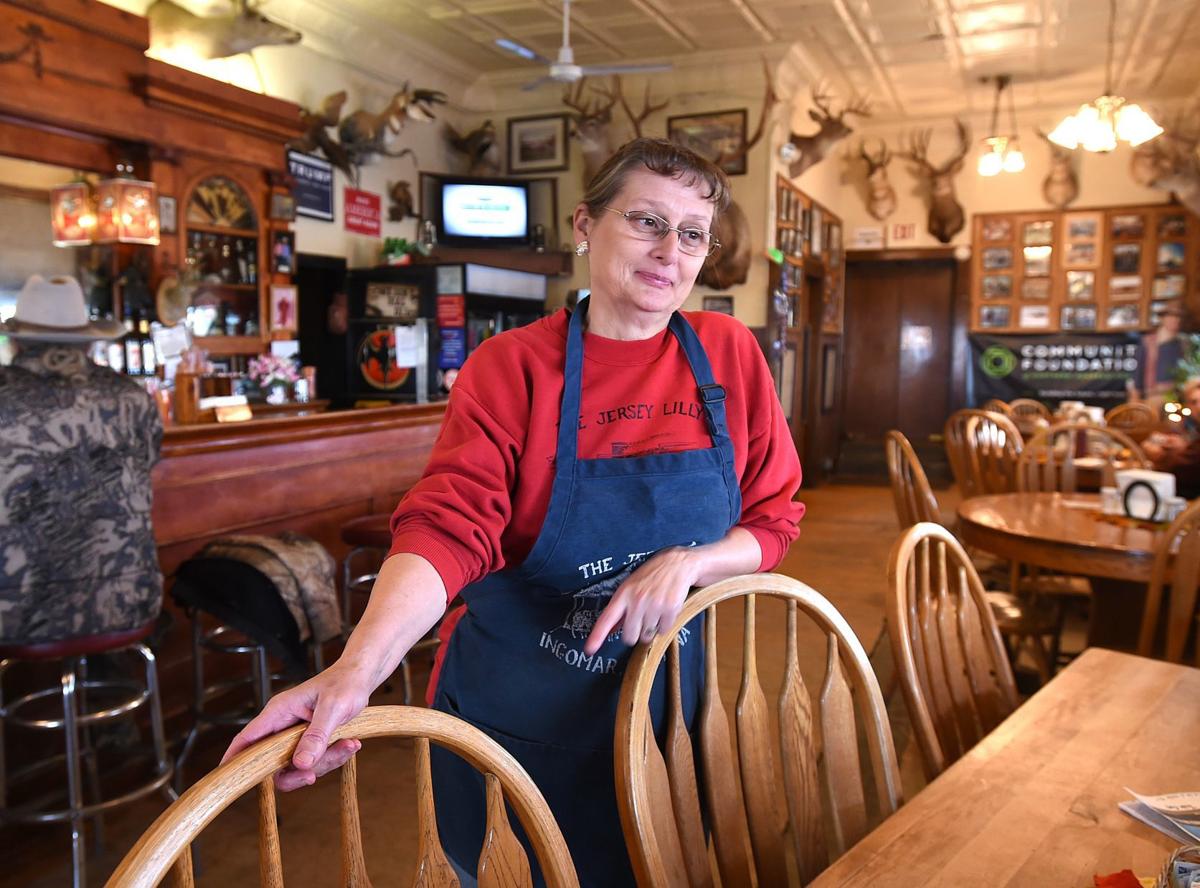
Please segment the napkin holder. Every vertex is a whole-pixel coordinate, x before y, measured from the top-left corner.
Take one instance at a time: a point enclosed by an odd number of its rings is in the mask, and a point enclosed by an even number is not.
[[[1177,505],[1175,491],[1175,476],[1171,473],[1142,469],[1126,469],[1115,472],[1117,494],[1123,512],[1127,517],[1148,521],[1161,522],[1171,520]]]

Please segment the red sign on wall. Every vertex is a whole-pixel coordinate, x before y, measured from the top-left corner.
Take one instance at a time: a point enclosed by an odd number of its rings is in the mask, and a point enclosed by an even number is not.
[[[437,321],[439,327],[460,327],[465,326],[465,297],[461,295],[438,295],[437,300]]]
[[[377,237],[381,236],[381,195],[347,187],[344,190],[344,226],[346,231]]]

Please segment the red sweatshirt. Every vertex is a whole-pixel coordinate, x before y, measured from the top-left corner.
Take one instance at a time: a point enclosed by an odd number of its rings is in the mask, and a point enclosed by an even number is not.
[[[402,500],[392,519],[393,542],[389,554],[412,553],[425,557],[439,573],[452,600],[461,588],[493,571],[520,564],[532,548],[545,519],[552,488],[569,314],[563,309],[548,318],[487,340],[470,356],[453,387],[444,422],[423,477]],[[796,536],[805,506],[792,500],[801,482],[801,468],[766,362],[751,332],[734,318],[712,312],[685,312],[708,354],[715,381],[726,389],[726,417],[742,496],[742,517],[738,525],[753,533],[763,553],[759,571],[775,568]],[[712,447],[694,376],[681,346],[668,329],[654,338],[637,341],[610,340],[585,332],[579,458],[623,457]],[[426,695],[431,706],[448,640],[463,612],[461,606],[444,619],[438,631],[441,640]]]
[[[551,494],[569,315],[562,309],[548,318],[486,340],[469,358],[455,383],[441,430],[422,479],[403,498],[392,519],[393,543],[389,554],[412,553],[426,558],[440,574],[451,600],[466,585],[504,567],[519,565],[530,551],[542,527]],[[579,458],[626,457],[712,447],[693,375],[676,337],[666,330],[649,340],[617,341],[585,333]],[[708,354],[716,382],[725,387],[727,420],[743,502],[740,525],[753,534],[762,549],[761,571],[775,568],[796,536],[805,506],[792,500],[801,482],[800,464],[766,363],[753,335],[740,321],[714,312],[685,312]]]

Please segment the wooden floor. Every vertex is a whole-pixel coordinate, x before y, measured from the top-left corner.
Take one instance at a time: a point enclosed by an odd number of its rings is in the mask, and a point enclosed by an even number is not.
[[[889,488],[837,485],[801,493],[808,507],[800,538],[778,570],[803,581],[828,597],[841,611],[870,652],[882,628],[887,556],[897,532]],[[377,885],[405,884],[415,856],[416,838],[409,812],[413,810],[412,748],[403,741],[371,741],[359,755],[359,783],[367,865]],[[338,871],[337,782],[333,774],[314,787],[279,798],[284,867],[289,888],[336,885]],[[257,884],[256,806],[252,794],[219,816],[197,847],[198,884],[228,886]],[[0,885],[55,888],[70,884],[70,837],[65,825],[6,828],[0,834]],[[162,800],[156,796],[107,815],[103,853],[90,853],[88,885],[100,887],[132,842],[162,809]],[[193,757],[188,776],[192,779],[216,763],[230,734],[217,730]],[[734,649],[721,659],[721,690],[726,703],[735,699],[740,673],[740,652]],[[819,644],[806,645],[801,665],[811,686],[819,686],[824,653]],[[762,646],[770,645],[781,636],[781,620],[759,620]],[[920,787],[919,766],[910,754],[904,769],[907,796]],[[399,690],[375,695],[373,703],[401,703]],[[741,618],[739,613],[721,613],[721,632]],[[777,679],[769,672],[763,676],[769,694]],[[943,509],[949,514],[954,502],[942,491]]]

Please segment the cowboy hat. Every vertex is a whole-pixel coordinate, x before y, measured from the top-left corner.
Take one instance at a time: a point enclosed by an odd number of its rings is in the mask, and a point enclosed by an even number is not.
[[[12,319],[0,324],[0,334],[19,339],[70,342],[88,342],[100,339],[116,339],[125,333],[123,326],[118,321],[90,321],[82,289],[75,278],[68,276],[56,276],[46,279],[35,273],[29,277],[17,298],[16,310]]]

